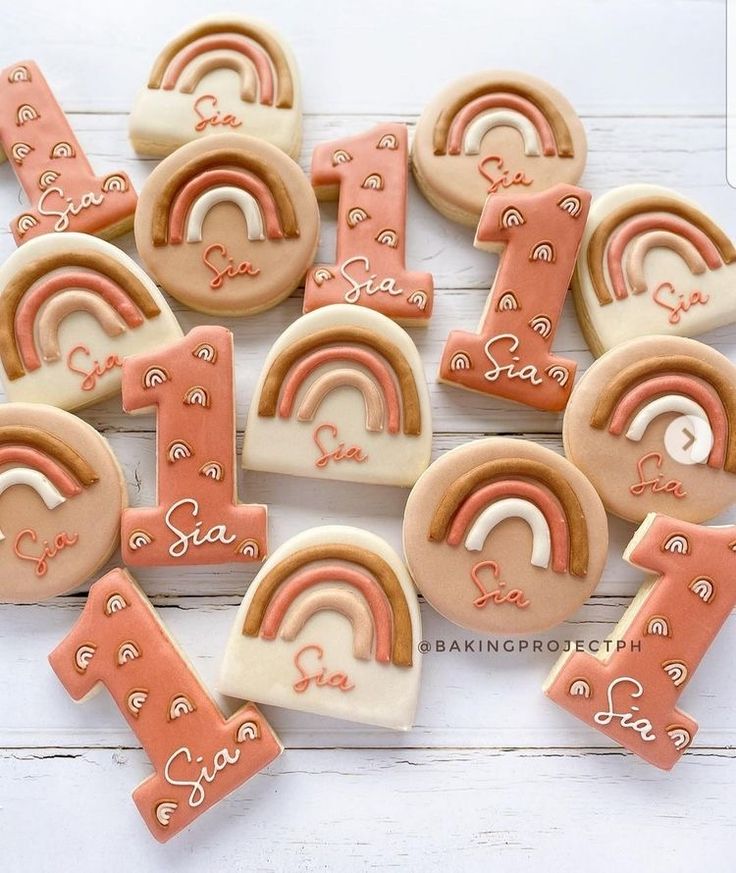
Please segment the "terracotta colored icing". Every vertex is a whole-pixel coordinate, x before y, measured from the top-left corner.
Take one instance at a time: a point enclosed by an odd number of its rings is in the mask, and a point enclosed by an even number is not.
[[[632,289],[635,294],[644,293],[647,289],[647,283],[644,273],[644,263],[646,256],[652,249],[661,248],[667,248],[678,254],[686,263],[691,272],[695,275],[699,275],[705,272],[708,265],[698,249],[691,241],[684,236],[679,236],[667,230],[652,230],[641,234],[631,246],[626,267],[626,272]],[[716,249],[716,259],[714,268],[720,267],[721,263]],[[706,238],[708,245],[711,245],[710,240]],[[695,230],[687,225],[688,229]],[[611,245],[609,252],[613,249]]]
[[[325,422],[314,429],[313,434],[313,440],[319,454],[314,462],[314,466],[319,469],[325,469],[331,462],[351,461],[362,464],[370,459],[361,446],[357,445],[349,445],[340,439],[337,426],[329,422]],[[328,433],[336,445],[327,446],[324,439]]]
[[[269,60],[273,65],[276,76],[276,105],[280,108],[291,108],[294,98],[294,85],[290,66],[279,42],[261,27],[233,18],[228,18],[198,23],[168,44],[156,60],[148,82],[148,89],[173,88],[176,79],[189,61],[206,51],[221,47],[230,48],[234,46],[211,45],[209,38],[232,41],[236,48],[252,59],[255,53],[248,40],[257,44],[262,50],[263,61],[259,60],[258,69],[261,82],[261,99],[267,103],[273,102],[273,83],[268,90],[263,81],[268,81],[266,66],[270,74]],[[246,38],[236,44],[232,34]]]
[[[736,603],[736,589],[732,583],[736,571],[735,526],[703,527],[651,512],[639,528],[623,556],[632,565],[658,576],[644,585],[612,636],[626,645],[606,658],[579,653],[564,656],[546,682],[545,693],[556,703],[655,766],[670,770],[690,745],[699,725],[676,707],[677,700]]]
[[[362,371],[351,369],[336,369],[326,371],[311,383],[305,394],[297,414],[298,421],[313,421],[320,405],[325,396],[332,391],[345,387],[354,388],[360,392],[364,400],[366,411],[366,431],[381,431],[384,426],[384,412],[382,395],[376,383]]]
[[[124,512],[122,522],[122,552],[125,562],[137,565],[210,564],[262,560],[267,551],[267,507],[234,503],[237,487],[235,460],[235,416],[233,390],[233,333],[222,327],[197,327],[178,343],[158,352],[126,359],[123,368],[123,403],[126,411],[157,408],[157,505],[150,508],[132,508]]]
[[[349,303],[369,307],[401,322],[427,322],[431,316],[433,304],[433,279],[430,273],[407,272],[405,258],[408,157],[408,134],[405,124],[390,123],[378,126],[363,134],[319,145],[314,151],[312,161],[312,184],[324,199],[338,197],[337,240],[336,264],[315,264],[306,275],[304,313],[333,303]]]
[[[82,584],[103,565],[117,546],[121,508],[126,496],[122,473],[105,440],[90,426],[73,415],[43,404],[10,403],[0,405],[0,601],[7,602],[37,602],[66,592]]]
[[[178,244],[182,242],[186,220],[193,203],[202,193],[218,186],[229,186],[242,189],[255,197],[263,214],[263,218],[269,239],[279,239],[284,237],[275,201],[270,190],[259,177],[249,173],[223,169],[215,169],[200,173],[194,177],[181,188],[174,198],[171,206],[169,222],[169,243]]]
[[[125,331],[125,323],[116,312],[97,296],[91,292],[79,290],[56,296],[46,306],[38,319],[39,343],[45,361],[54,361],[60,358],[58,335],[60,324],[68,316],[74,312],[82,311],[88,313],[96,319],[107,335],[111,337],[119,335]]]
[[[282,751],[280,742],[260,712],[249,703],[226,719],[178,649],[140,588],[125,571],[115,568],[92,586],[85,608],[71,632],[49,656],[50,665],[72,698],[81,701],[104,685],[153,763],[154,773],[133,791],[133,798],[150,832],[163,843],[194,822],[200,815],[276,759]]]
[[[364,657],[370,657],[375,629],[375,659],[387,663],[392,660],[393,621],[391,606],[383,589],[372,576],[347,566],[331,564],[300,571],[280,585],[267,607],[262,621],[260,633],[264,639],[275,639],[281,626],[285,635],[287,628],[287,611],[291,615],[290,607],[299,595],[322,583],[337,582],[349,585],[362,595],[370,612],[370,639],[367,646],[368,654]],[[293,640],[312,612],[301,609],[296,613],[301,618],[290,623],[288,627],[297,628],[287,639]],[[336,593],[329,588],[330,596]],[[356,649],[358,642],[356,633]],[[324,589],[319,589],[315,595]]]
[[[736,444],[731,436],[736,433],[736,388],[727,376],[707,361],[684,355],[670,355],[639,360],[621,370],[602,393],[591,414],[590,426],[599,430],[605,428],[612,419],[617,406],[632,394],[634,389],[641,381],[645,380],[635,397],[644,397],[645,387],[657,374],[669,374],[674,377],[681,375],[677,382],[677,389],[693,397],[707,410],[715,441],[713,459],[722,457],[722,446],[726,446],[723,467],[730,472],[736,472]],[[616,420],[616,426],[625,420],[622,416],[634,407],[628,400]],[[718,406],[708,390],[698,383],[698,378],[711,387],[720,401]]]
[[[422,637],[420,614],[414,585],[398,555],[379,537],[353,527],[331,526],[305,530],[276,549],[250,585],[236,616],[227,644],[218,690],[225,695],[405,731],[412,725],[418,693],[422,653],[413,649]]]
[[[535,127],[541,142],[543,153],[548,156],[556,155],[557,151],[553,131],[543,112],[526,97],[510,93],[499,92],[482,96],[462,107],[452,121],[448,132],[446,152],[452,155],[461,154],[464,137],[467,127],[476,117],[490,109],[509,108],[524,115]]]
[[[452,330],[445,345],[439,371],[439,380],[472,390],[517,401],[539,409],[555,411],[565,408],[572,386],[577,365],[573,361],[552,356],[550,350],[583,233],[590,200],[590,193],[572,186],[557,185],[539,194],[493,196],[488,198],[476,235],[476,245],[493,241],[505,245],[478,333]]]
[[[654,212],[634,217],[621,225],[611,234],[606,252],[607,265],[615,296],[621,300],[628,295],[624,273],[624,254],[629,243],[637,236],[652,230],[668,231],[674,235],[679,245],[678,253],[682,253],[682,246],[688,243],[695,247],[701,258],[710,269],[718,269],[722,264],[719,251],[709,237],[698,227],[678,216]],[[704,272],[704,265],[698,272]],[[649,239],[649,245],[654,243]]]
[[[388,369],[380,356],[370,350],[351,346],[332,346],[316,350],[293,367],[282,386],[278,409],[278,416],[289,419],[298,390],[306,379],[319,367],[325,364],[338,361],[348,361],[358,363],[370,371],[380,386],[382,393],[382,400],[387,412],[387,428],[390,433],[398,433],[400,428],[401,406],[395,384]]]
[[[262,578],[248,610],[243,627],[243,633],[252,636],[257,636],[262,627],[266,611],[276,596],[280,588],[290,576],[315,561],[341,560],[351,563],[371,573],[383,591],[389,602],[393,618],[393,630],[391,659],[394,664],[408,667],[412,665],[413,647],[411,621],[405,597],[394,572],[389,564],[379,556],[359,547],[340,543],[328,544],[304,549],[291,555],[266,576]],[[344,574],[340,575],[341,582]]]
[[[683,488],[683,484],[679,480],[673,479],[666,480],[661,471],[664,458],[660,452],[648,452],[638,460],[637,465],[638,481],[629,487],[629,492],[635,496],[641,496],[647,494],[658,494],[662,493],[671,494],[676,498],[681,499],[687,497],[687,493]]]
[[[535,633],[552,627],[577,610],[598,582],[607,557],[607,526],[603,507],[591,484],[563,457],[525,440],[489,438],[470,442],[439,457],[419,479],[408,498],[404,516],[403,537],[407,564],[419,590],[442,615],[463,627],[486,633]]]
[[[131,226],[137,198],[127,175],[119,171],[100,178],[95,175],[64,114],[35,62],[24,61],[0,71],[1,102],[0,107],[0,142],[31,204],[30,208],[10,223],[17,245],[44,233],[74,230],[109,237],[126,232]]]
[[[522,480],[504,479],[483,486],[472,492],[459,506],[452,519],[446,540],[449,545],[456,546],[462,543],[464,537],[472,522],[485,507],[502,497],[518,497],[531,501],[542,510],[551,534],[552,554],[552,566],[555,572],[567,572],[568,566],[569,542],[567,520],[557,500],[545,489],[533,483]]]

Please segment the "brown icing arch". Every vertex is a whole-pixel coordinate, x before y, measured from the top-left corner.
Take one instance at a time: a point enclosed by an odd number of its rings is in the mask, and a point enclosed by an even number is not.
[[[716,392],[724,407],[728,424],[728,433],[724,469],[731,473],[736,473],[736,440],[732,439],[736,431],[736,386],[714,366],[697,358],[684,355],[670,355],[672,356],[652,357],[634,363],[625,368],[614,377],[601,394],[591,414],[590,426],[600,431],[607,426],[615,407],[628,390],[638,382],[660,373],[681,373],[698,377],[710,385]]]
[[[278,356],[271,366],[265,379],[259,400],[258,415],[262,417],[274,417],[276,414],[280,389],[291,367],[302,357],[314,349],[332,343],[350,342],[364,344],[378,351],[391,365],[397,376],[402,397],[403,432],[407,435],[419,435],[421,431],[421,412],[419,398],[413,372],[403,354],[392,344],[382,337],[367,329],[358,327],[338,327],[321,330],[292,344]]]
[[[296,214],[286,187],[281,177],[267,161],[238,149],[221,149],[209,151],[189,161],[172,174],[163,187],[156,202],[152,218],[152,242],[155,247],[167,246],[169,215],[174,198],[183,185],[200,173],[211,168],[233,165],[255,174],[266,184],[275,200],[284,234],[288,238],[299,237],[299,231]]]
[[[430,524],[429,539],[434,542],[441,542],[446,539],[452,520],[466,497],[479,486],[495,479],[508,478],[528,478],[536,480],[548,487],[561,504],[570,531],[569,544],[569,566],[571,574],[580,577],[587,576],[589,555],[587,527],[583,510],[577,495],[563,475],[542,462],[523,458],[502,458],[487,462],[471,469],[462,475],[451,484],[440,499]]]
[[[607,245],[612,234],[623,222],[640,214],[651,212],[663,212],[675,215],[693,224],[706,234],[713,242],[726,264],[732,263],[736,258],[736,248],[724,232],[706,215],[696,208],[677,199],[659,196],[638,199],[623,205],[606,216],[596,228],[590,239],[587,251],[587,264],[594,290],[600,305],[606,305],[612,302],[612,296],[606,284],[603,262]]]
[[[569,128],[562,114],[548,96],[529,85],[510,79],[494,78],[458,97],[442,110],[439,115],[433,131],[433,146],[435,155],[446,155],[449,130],[455,116],[467,104],[478,98],[491,93],[505,91],[526,98],[538,108],[546,116],[554,135],[559,157],[574,157],[574,146]]]
[[[65,252],[37,258],[13,276],[0,294],[0,359],[10,380],[18,379],[26,373],[19,352],[15,335],[15,318],[17,309],[24,295],[36,281],[54,270],[62,268],[82,268],[96,271],[109,278],[123,289],[148,320],[160,315],[160,309],[143,282],[125,267],[102,253],[88,252]]]
[[[253,637],[258,636],[267,607],[281,584],[297,571],[310,563],[326,560],[341,560],[361,566],[374,576],[384,592],[391,606],[393,617],[392,663],[411,668],[413,660],[413,635],[411,618],[406,598],[394,570],[383,558],[368,550],[354,545],[339,543],[328,543],[308,547],[291,554],[266,574],[259,584],[247,611],[242,634]]]
[[[251,39],[264,49],[275,69],[277,89],[276,108],[292,108],[294,100],[294,85],[287,59],[278,41],[255,25],[232,20],[220,20],[199,23],[170,42],[158,56],[151,71],[148,83],[149,89],[159,89],[169,63],[179,52],[191,43],[203,37],[220,34],[235,34]]]
[[[58,437],[37,427],[21,425],[6,425],[0,427],[0,445],[19,444],[32,447],[50,456],[64,466],[78,481],[82,485],[87,487],[98,481],[99,477],[91,465],[70,446]]]

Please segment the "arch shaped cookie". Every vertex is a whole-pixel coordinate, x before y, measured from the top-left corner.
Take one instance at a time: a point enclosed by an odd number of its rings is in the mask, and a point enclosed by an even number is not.
[[[218,687],[223,694],[304,711],[403,730],[412,726],[419,688],[421,657],[417,648],[422,632],[417,596],[405,567],[394,551],[376,535],[353,527],[327,526],[306,530],[278,548],[268,559],[246,593],[229,638]]]
[[[83,584],[106,562],[117,546],[121,513],[127,502],[127,492],[121,469],[106,440],[89,425],[74,415],[44,404],[6,403],[0,406],[0,602],[36,602],[67,592]]]
[[[431,448],[431,416],[428,392],[418,351],[405,331],[382,314],[346,304],[336,304],[301,317],[278,338],[267,357],[249,411],[243,450],[243,467],[313,477],[378,484],[411,485],[429,463]]]
[[[573,280],[573,289],[578,317],[591,350],[597,356],[619,344],[635,337],[657,334],[693,337],[733,321],[735,312],[732,291],[736,277],[736,247],[719,226],[693,202],[674,191],[660,186],[636,184],[613,189],[593,200]]]
[[[175,298],[194,309],[217,315],[250,315],[272,307],[289,295],[302,279],[315,254],[319,228],[318,206],[312,188],[298,165],[269,143],[233,133],[213,136],[187,144],[165,159],[151,174],[142,189],[135,225],[136,244],[147,268]]]
[[[298,71],[290,49],[279,36],[263,24],[232,15],[207,18],[194,24],[171,40],[156,58],[146,84],[137,95],[130,117],[130,139],[137,153],[158,156],[166,156],[185,143],[219,133],[234,132],[256,137],[272,144],[293,158],[298,158],[301,142],[301,92]]]
[[[563,439],[567,457],[591,479],[609,512],[631,521],[641,522],[649,512],[660,512],[698,523],[718,514],[736,500],[736,368],[725,356],[698,341],[680,337],[653,336],[630,340],[605,353],[590,367],[573,391],[563,422]]]
[[[89,235],[70,232],[33,239],[10,256],[0,269],[0,371],[8,400],[44,402],[72,411],[115,395],[120,389],[122,363],[127,356],[144,352],[181,336],[181,330],[162,293],[137,264],[115,246]]]
[[[605,563],[608,538],[605,511],[590,482],[564,458],[529,441],[493,437],[475,441],[449,451],[433,463],[412,489],[406,506],[403,529],[404,549],[409,569],[419,590],[440,613],[460,626],[487,633],[533,633],[555,626],[578,608],[596,587]]]
[[[418,123],[412,147],[412,167],[418,185],[431,204],[450,219],[472,226],[476,225],[488,196],[499,193],[518,194],[537,192],[561,182],[575,184],[583,173],[587,152],[585,131],[574,110],[565,97],[545,82],[525,74],[509,71],[484,71],[455,81],[434,98],[423,111]]]

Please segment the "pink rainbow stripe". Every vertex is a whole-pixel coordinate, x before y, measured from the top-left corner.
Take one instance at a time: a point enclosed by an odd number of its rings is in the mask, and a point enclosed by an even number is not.
[[[81,486],[61,467],[51,458],[44,453],[34,448],[27,446],[6,445],[0,448],[0,467],[9,464],[17,464],[34,468],[44,474],[54,485],[59,491],[67,497],[75,496],[81,493]]]
[[[728,427],[726,412],[719,398],[706,386],[692,377],[681,375],[668,375],[653,378],[637,386],[622,398],[612,413],[609,428],[610,434],[621,435],[636,410],[646,402],[656,396],[666,394],[679,394],[692,398],[706,411],[713,434],[714,443],[708,461],[708,465],[719,469],[723,468],[725,462]]]
[[[265,53],[242,36],[230,35],[213,35],[200,38],[184,48],[172,59],[167,68],[162,83],[162,89],[167,90],[173,90],[183,71],[190,62],[206,52],[223,49],[237,51],[252,61],[255,67],[260,85],[260,103],[267,105],[272,105],[274,97],[274,85],[273,74],[269,60]]]
[[[468,125],[476,116],[487,109],[498,108],[508,108],[516,110],[527,117],[537,129],[545,156],[555,156],[557,151],[553,132],[549,123],[541,110],[529,101],[517,95],[504,92],[500,92],[479,97],[464,106],[458,113],[452,121],[448,135],[448,154],[461,154],[463,136]]]
[[[279,404],[279,417],[290,418],[296,395],[304,380],[318,367],[329,362],[339,360],[348,360],[363,365],[373,374],[382,389],[388,414],[388,431],[395,434],[399,432],[401,407],[397,389],[389,369],[378,356],[364,349],[348,346],[336,346],[317,350],[300,362],[284,382],[282,395]]]
[[[650,213],[633,218],[614,233],[608,246],[607,255],[607,263],[615,297],[624,300],[628,295],[623,267],[623,258],[626,247],[635,236],[651,229],[670,231],[687,239],[696,247],[710,269],[718,269],[722,264],[722,259],[714,243],[703,231],[681,218],[667,213]]]
[[[281,624],[291,603],[304,591],[318,584],[328,582],[341,582],[351,585],[363,594],[373,617],[375,636],[375,656],[377,661],[384,663],[391,663],[391,642],[393,623],[391,610],[387,597],[376,581],[371,577],[351,568],[336,564],[325,564],[306,570],[292,577],[280,587],[268,607],[261,626],[261,636],[266,639],[275,639]]]
[[[15,333],[21,358],[27,370],[32,371],[41,368],[41,362],[34,344],[34,324],[41,306],[56,293],[73,289],[89,290],[100,295],[109,305],[119,313],[130,328],[138,327],[145,321],[139,309],[120,287],[105,276],[91,272],[75,271],[66,271],[51,276],[43,280],[24,295],[18,308],[15,320]]]
[[[172,244],[178,244],[182,242],[187,215],[194,201],[208,189],[221,186],[232,186],[248,191],[257,199],[263,213],[269,239],[283,238],[284,234],[280,224],[277,208],[272,193],[262,180],[246,172],[224,169],[213,169],[197,175],[183,186],[177,194],[171,206],[169,222],[169,239]]]
[[[447,538],[448,545],[456,546],[461,543],[470,524],[482,509],[499,499],[507,497],[517,497],[528,500],[539,507],[543,513],[549,526],[552,544],[552,565],[555,572],[566,573],[568,568],[569,542],[568,524],[562,509],[546,490],[537,485],[520,480],[501,480],[482,487],[473,492],[458,509],[453,519]]]

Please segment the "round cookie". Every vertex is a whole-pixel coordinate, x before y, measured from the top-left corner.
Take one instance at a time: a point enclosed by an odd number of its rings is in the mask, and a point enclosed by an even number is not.
[[[565,97],[543,81],[529,75],[508,71],[485,71],[458,80],[435,97],[424,110],[418,122],[412,148],[412,167],[418,185],[433,206],[450,219],[475,227],[489,193],[524,193],[537,192],[561,182],[575,184],[583,173],[587,154],[586,136],[582,123]]]
[[[524,440],[493,437],[469,442],[441,456],[420,478],[409,496],[404,516],[403,537],[406,560],[417,587],[437,611],[459,626],[486,633],[536,633],[557,625],[581,606],[597,585],[606,561],[608,538],[607,523],[603,505],[591,484],[570,462],[550,450]]]
[[[736,316],[731,292],[736,278],[736,247],[718,225],[694,203],[672,190],[660,186],[636,184],[612,189],[593,201],[590,211],[572,284],[578,317],[589,346],[596,356],[628,339],[655,334],[694,336],[734,321]]]
[[[315,255],[319,231],[319,211],[312,187],[297,164],[274,146],[251,137],[231,133],[214,136],[181,147],[154,170],[143,187],[135,220],[135,241],[146,267],[171,295],[193,309],[215,315],[235,316],[255,314],[278,304],[298,286]]]
[[[271,143],[296,159],[301,145],[301,97],[298,71],[289,47],[267,26],[232,15],[207,18],[198,22],[171,40],[156,58],[145,87],[138,94],[132,109],[129,125],[131,142],[138,153],[164,157],[185,143],[219,133],[232,132],[253,136]]]
[[[563,440],[567,457],[590,478],[609,512],[633,522],[641,522],[650,511],[666,514],[686,521],[701,522],[718,514],[736,501],[736,367],[719,352],[695,340],[678,337],[654,336],[631,340],[616,347],[595,361],[573,390],[563,421]]]
[[[118,544],[121,512],[128,499],[121,469],[107,442],[90,425],[71,414],[43,404],[7,403],[0,406],[0,602],[36,602],[67,592],[86,582],[108,559]]]

